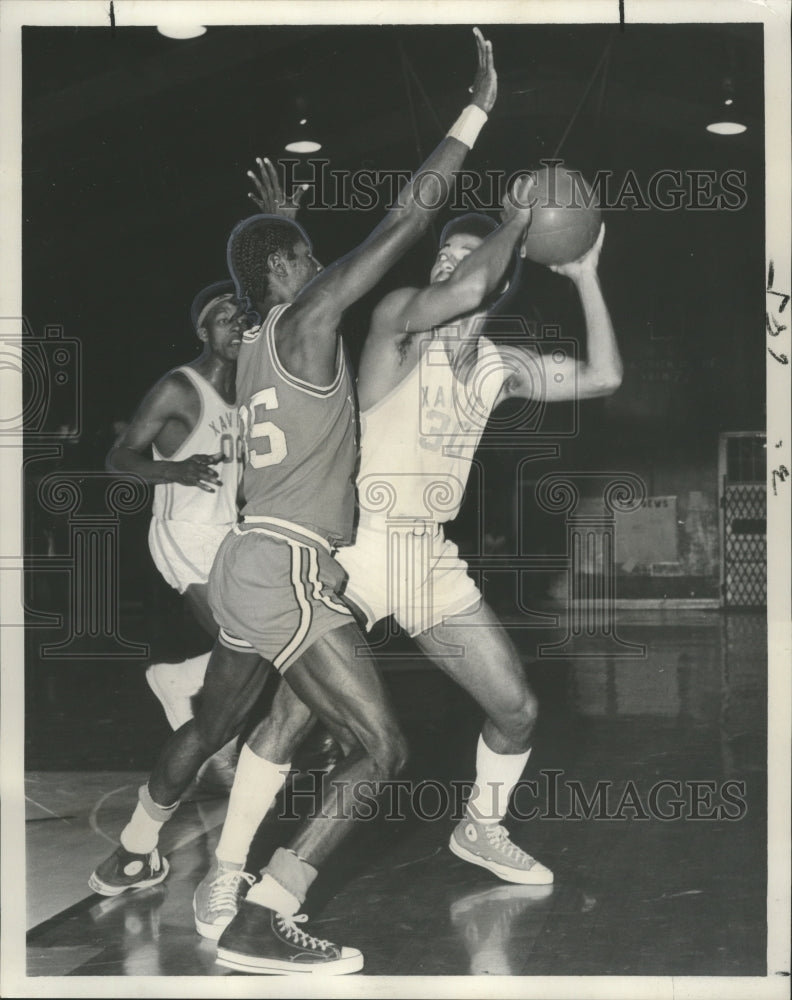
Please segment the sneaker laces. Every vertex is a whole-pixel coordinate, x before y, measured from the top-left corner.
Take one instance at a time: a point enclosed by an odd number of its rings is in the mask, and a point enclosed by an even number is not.
[[[330,941],[316,938],[306,933],[296,926],[299,923],[305,923],[308,919],[307,914],[297,914],[290,917],[278,913],[277,918],[280,931],[285,934],[287,939],[295,941],[299,946],[316,950],[318,949],[324,951],[331,945]]]
[[[256,877],[242,870],[232,870],[220,873],[214,880],[210,891],[208,903],[210,910],[222,910],[228,908],[236,909],[239,904],[239,897],[242,890],[242,881],[247,882],[250,887],[255,883]]]
[[[510,838],[506,829],[500,823],[493,826],[487,825],[485,829],[487,839],[490,845],[501,852],[509,859],[524,863],[530,862],[531,864],[535,863],[535,859],[529,855],[515,844]]]

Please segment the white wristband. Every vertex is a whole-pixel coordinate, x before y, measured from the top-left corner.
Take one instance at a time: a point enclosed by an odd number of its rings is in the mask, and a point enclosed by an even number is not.
[[[488,119],[488,115],[479,106],[471,104],[466,107],[447,134],[463,143],[472,149],[481,129]]]

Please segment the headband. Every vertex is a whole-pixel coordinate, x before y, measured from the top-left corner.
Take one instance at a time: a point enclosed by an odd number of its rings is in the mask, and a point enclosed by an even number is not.
[[[200,311],[195,323],[196,330],[201,326],[208,313],[216,306],[220,304],[234,299],[233,293],[225,293],[209,300]]]

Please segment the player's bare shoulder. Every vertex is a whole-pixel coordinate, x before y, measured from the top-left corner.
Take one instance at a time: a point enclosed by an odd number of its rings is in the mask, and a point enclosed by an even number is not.
[[[153,440],[159,450],[166,455],[172,454],[200,420],[202,405],[198,391],[189,376],[178,370],[169,371],[149,390],[132,422],[135,430],[157,427]]]
[[[402,381],[418,362],[418,347],[422,331],[405,331],[396,320],[402,314],[404,305],[413,297],[417,290],[413,288],[402,288],[390,293],[379,304],[374,311],[360,361],[358,381],[358,392],[361,409],[365,410],[383,397]]]
[[[180,415],[194,423],[199,417],[201,403],[198,391],[188,375],[180,369],[174,369],[163,376],[153,387],[152,393],[156,395],[159,405],[171,415]]]

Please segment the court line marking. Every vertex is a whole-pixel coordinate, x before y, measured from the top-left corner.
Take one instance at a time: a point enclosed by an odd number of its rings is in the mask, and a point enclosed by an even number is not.
[[[132,784],[128,784],[111,790],[101,796],[92,809],[88,819],[89,825],[92,831],[114,845],[118,845],[116,839],[111,837],[100,827],[96,816],[106,800],[117,793],[134,787]]]
[[[40,803],[28,795],[24,795],[25,800],[48,814],[55,819],[61,820],[70,826],[69,819],[62,816]],[[26,820],[26,822],[31,822],[31,820]]]

